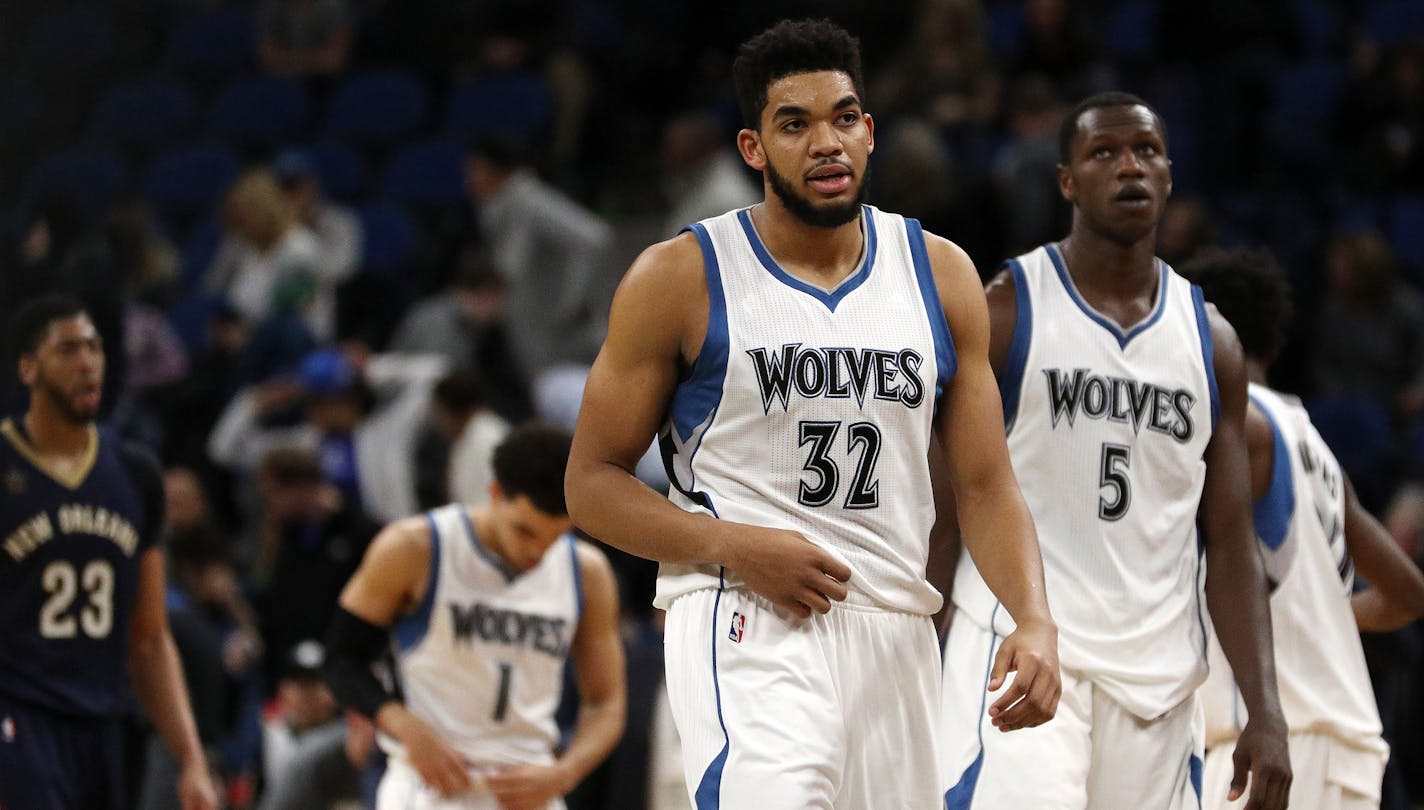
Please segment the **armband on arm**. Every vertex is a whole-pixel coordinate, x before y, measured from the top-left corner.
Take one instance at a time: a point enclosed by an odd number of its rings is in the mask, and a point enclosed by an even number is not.
[[[377,678],[372,666],[387,648],[390,630],[370,623],[337,605],[327,635],[327,661],[323,674],[334,695],[345,705],[374,720],[384,704],[399,701]]]

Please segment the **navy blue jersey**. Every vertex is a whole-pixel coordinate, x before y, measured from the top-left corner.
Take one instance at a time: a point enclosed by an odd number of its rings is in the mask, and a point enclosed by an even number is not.
[[[92,432],[88,462],[69,481],[42,466],[16,419],[0,421],[0,695],[68,714],[98,716],[118,714],[128,707],[126,660],[140,558],[159,532],[163,515],[162,489],[156,464],[142,452],[124,445],[106,429]]]

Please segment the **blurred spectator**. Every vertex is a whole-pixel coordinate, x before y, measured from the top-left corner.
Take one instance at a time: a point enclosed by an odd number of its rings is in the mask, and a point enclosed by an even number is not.
[[[355,714],[348,722],[319,672],[326,658],[322,643],[308,638],[294,645],[285,660],[277,685],[276,697],[263,722],[264,794],[261,810],[330,810],[334,807],[358,806],[362,795],[361,772],[374,746],[374,731],[369,722]]]
[[[1201,248],[1217,245],[1219,237],[1217,224],[1205,201],[1197,197],[1176,197],[1168,200],[1158,227],[1158,238],[1157,255],[1170,266],[1177,266],[1185,262]]]
[[[599,346],[613,281],[606,262],[614,234],[607,223],[541,179],[523,163],[516,146],[497,138],[477,142],[468,153],[465,165],[466,185],[477,207],[481,230],[492,252],[496,270],[504,277],[508,290],[506,323],[523,378],[533,382],[545,369],[560,363],[590,363]]]
[[[273,664],[281,662],[300,641],[324,635],[341,590],[380,527],[343,498],[341,492],[327,480],[313,452],[295,447],[277,448],[265,455],[256,476],[260,505],[258,533],[259,550],[257,572],[262,584],[259,602],[262,632]],[[274,677],[280,673],[273,668],[268,675]]]
[[[506,284],[495,268],[487,251],[469,245],[462,251],[454,278],[447,290],[416,302],[405,315],[390,342],[390,352],[404,354],[436,354],[445,357],[451,368],[466,366],[475,369],[488,384],[491,407],[508,421],[518,422],[531,413],[527,383],[515,359],[506,318]]]
[[[325,478],[340,491],[351,507],[385,523],[417,511],[414,478],[415,442],[428,409],[430,391],[447,366],[440,356],[384,355],[354,358],[336,349],[322,349],[304,359],[295,378],[279,378],[238,392],[210,434],[208,451],[214,462],[241,472],[253,472],[273,448],[298,447],[315,454]],[[262,419],[298,403],[305,405],[305,422],[292,427],[263,427]]]
[[[883,104],[885,116],[910,114],[923,116],[936,126],[948,131],[989,125],[998,114],[997,101],[1000,82],[994,66],[990,63],[983,8],[979,0],[924,0],[913,29],[912,47],[900,49],[898,58],[890,63],[876,78],[869,95]]]
[[[993,166],[993,175],[1000,206],[1000,218],[1006,230],[1006,248],[1010,256],[1054,240],[1068,229],[1071,208],[1064,203],[1058,186],[1057,167],[1059,160],[1058,130],[1065,108],[1052,81],[1046,75],[1030,74],[1016,79],[1009,110],[1009,122],[1012,138],[996,155]]]
[[[318,340],[329,340],[334,334],[335,280],[321,275],[329,268],[321,261],[320,246],[314,234],[300,221],[274,175],[266,169],[254,169],[241,176],[228,191],[223,204],[222,215],[226,234],[203,280],[207,291],[225,294],[233,307],[255,327],[271,316],[297,314]]]
[[[1358,67],[1364,75],[1357,75],[1343,99],[1343,109],[1337,119],[1343,146],[1342,155],[1349,166],[1351,183],[1360,190],[1378,192],[1424,190],[1424,42],[1406,42],[1379,60],[1372,45],[1365,44],[1358,47],[1365,51]]]
[[[490,484],[494,481],[492,463],[494,447],[510,432],[510,424],[489,408],[488,390],[483,380],[471,371],[450,374],[436,386],[433,409],[440,432],[451,443],[448,467],[448,500],[471,505],[486,504],[490,498]]]
[[[177,252],[169,241],[159,233],[149,209],[143,203],[131,202],[118,205],[109,213],[106,224],[106,236],[111,258],[119,271],[124,289],[129,297],[154,307],[162,307],[171,303],[179,292],[180,280]]]
[[[754,204],[762,199],[762,191],[748,168],[732,146],[732,139],[724,134],[713,116],[703,113],[687,113],[671,119],[664,127],[660,154],[664,189],[671,207],[663,228],[663,236],[668,239],[685,227],[700,220]]]
[[[318,247],[318,275],[329,284],[337,284],[351,277],[359,267],[361,258],[362,230],[359,218],[351,209],[325,199],[319,176],[309,155],[299,149],[290,149],[278,154],[273,163],[274,174],[299,222],[309,229],[316,239]]]
[[[1086,16],[1075,12],[1066,0],[1028,0],[1025,7],[1025,27],[1020,51],[1012,66],[1013,75],[1037,74],[1053,77],[1069,96],[1076,97],[1088,93],[1093,83],[1091,72],[1097,67],[1098,50],[1093,33],[1086,23]]]
[[[259,9],[258,59],[263,71],[274,74],[307,74],[330,75],[342,72],[348,63],[353,39],[353,13],[347,0],[262,0]]]
[[[1314,375],[1318,392],[1371,397],[1388,406],[1396,416],[1411,418],[1424,409],[1424,304],[1418,291],[1399,280],[1395,258],[1383,237],[1375,231],[1364,231],[1335,237],[1328,246],[1326,261],[1328,287],[1315,330]]]

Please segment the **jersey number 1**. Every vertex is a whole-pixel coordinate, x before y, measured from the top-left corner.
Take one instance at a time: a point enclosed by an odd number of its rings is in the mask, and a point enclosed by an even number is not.
[[[803,447],[810,445],[809,456],[803,466],[804,470],[814,473],[816,478],[814,485],[802,479],[798,488],[798,502],[807,506],[818,507],[827,505],[835,499],[840,483],[840,468],[830,456],[842,422],[838,421],[800,421],[798,443]],[[848,453],[859,454],[843,505],[847,509],[871,509],[879,506],[878,480],[874,479],[874,469],[880,452],[881,434],[878,426],[869,422],[856,422],[848,426],[847,433]]]

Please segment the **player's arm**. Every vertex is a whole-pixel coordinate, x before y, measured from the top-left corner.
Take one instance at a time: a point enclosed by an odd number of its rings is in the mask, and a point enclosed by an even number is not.
[[[990,322],[985,296],[972,262],[960,248],[939,237],[926,233],[926,246],[958,358],[957,370],[940,403],[938,434],[948,455],[947,465],[963,543],[987,584],[1015,621],[1018,628],[1003,642],[994,662],[988,689],[997,690],[1011,670],[1017,673],[1011,687],[988,709],[994,724],[1005,731],[1038,725],[1054,717],[1060,692],[1056,626],[1051,617],[1045,594],[1041,556],[1032,519],[1014,475],[1006,443],[1000,395],[989,360]]]
[[[1250,774],[1249,810],[1277,810],[1286,806],[1291,778],[1286,742],[1287,729],[1278,700],[1272,648],[1267,585],[1251,518],[1252,477],[1246,428],[1247,380],[1241,343],[1229,323],[1210,306],[1214,369],[1219,393],[1219,417],[1205,453],[1207,467],[1199,514],[1200,527],[1206,540],[1207,603],[1222,646],[1250,715],[1233,755],[1235,770],[1230,793],[1233,800],[1244,791]]]
[[[165,557],[160,549],[151,547],[141,552],[135,602],[130,628],[128,668],[135,694],[181,769],[178,787],[182,810],[208,810],[218,808],[216,794],[210,780],[206,759],[197,731],[179,656],[168,623],[165,596]]]
[[[651,247],[637,259],[621,283],[612,304],[608,333],[587,380],[566,476],[566,494],[571,517],[583,530],[624,551],[660,562],[721,564],[736,571],[754,591],[798,615],[828,611],[832,600],[844,599],[849,569],[798,533],[738,524],[684,511],[636,479],[633,470],[657,431],[673,394],[683,358],[696,358],[705,339],[709,297],[700,246],[693,235],[687,233]]]
[[[377,677],[373,667],[389,647],[389,629],[400,615],[411,612],[423,597],[431,563],[431,532],[423,518],[407,518],[388,525],[372,542],[362,562],[342,592],[327,637],[328,660],[323,674],[336,697],[349,707],[372,719],[378,728],[403,744],[411,763],[426,783],[446,795],[456,794],[472,786],[462,757],[439,738],[430,726],[410,712]]]
[[[552,767],[522,766],[506,769],[488,777],[485,782],[507,810],[534,810],[547,806],[550,800],[573,791],[609,754],[622,736],[626,720],[626,683],[623,645],[619,625],[618,591],[612,568],[604,555],[590,544],[579,543],[576,548],[583,577],[584,609],[570,652],[579,694],[579,712],[568,747]]]
[[[1352,597],[1351,604],[1358,628],[1365,632],[1389,632],[1409,624],[1424,614],[1424,576],[1373,515],[1362,506],[1349,479],[1345,477],[1345,537],[1350,555],[1359,574],[1371,586]]]

